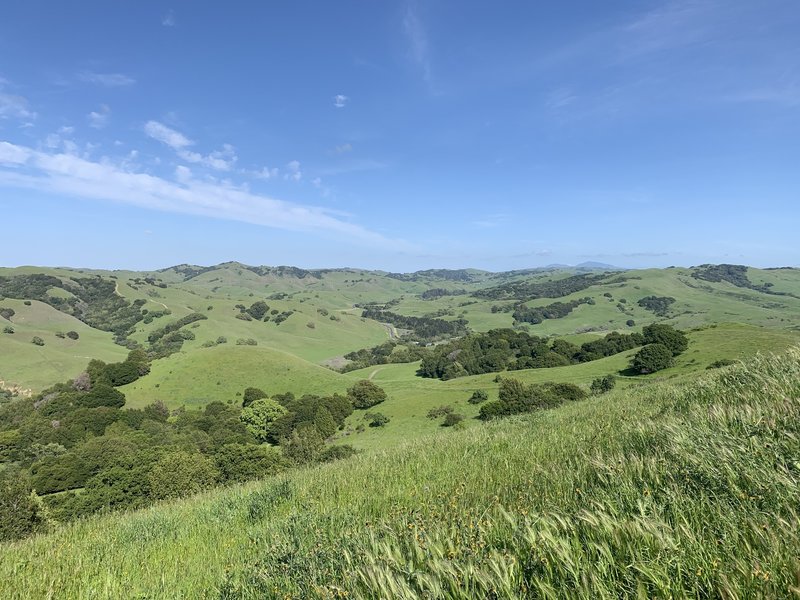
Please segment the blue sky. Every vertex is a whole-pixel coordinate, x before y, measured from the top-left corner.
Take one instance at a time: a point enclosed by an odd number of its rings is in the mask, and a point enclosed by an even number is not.
[[[730,262],[767,266],[800,265],[800,34],[800,5],[794,0],[720,0],[537,2],[416,1],[400,2],[138,2],[10,0],[0,10],[0,203],[3,238],[0,265],[38,264],[120,268],[155,268],[183,262],[209,264],[227,260],[312,267],[354,266],[404,271],[431,267],[507,269],[594,260],[628,267]]]

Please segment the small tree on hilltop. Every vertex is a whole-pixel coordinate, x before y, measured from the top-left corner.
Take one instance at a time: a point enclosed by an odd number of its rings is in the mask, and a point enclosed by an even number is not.
[[[633,358],[630,367],[640,374],[644,374],[653,373],[670,367],[673,363],[673,357],[672,353],[668,347],[662,344],[650,344],[642,348]]]
[[[366,409],[376,405],[386,400],[387,396],[384,390],[370,380],[361,380],[348,389],[348,397],[352,402],[354,407],[358,409]]]

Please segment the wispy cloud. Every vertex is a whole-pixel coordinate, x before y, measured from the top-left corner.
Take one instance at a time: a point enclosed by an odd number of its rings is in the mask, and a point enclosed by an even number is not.
[[[234,147],[229,144],[224,144],[222,150],[216,151],[206,155],[188,149],[196,143],[183,134],[157,121],[148,121],[145,125],[144,130],[145,134],[173,149],[180,158],[190,163],[199,164],[216,170],[227,171],[231,169],[238,159]]]
[[[495,214],[487,215],[479,219],[472,221],[472,224],[478,227],[485,228],[493,228],[498,227],[508,222],[511,217],[505,213],[497,213]]]
[[[110,87],[120,87],[129,86],[135,84],[136,80],[129,76],[118,73],[98,73],[90,71],[80,71],[77,76],[80,81]]]
[[[789,108],[800,107],[800,85],[796,84],[789,84],[784,86],[762,87],[742,91],[731,94],[726,97],[732,102],[755,103],[773,104]]]
[[[338,94],[333,97],[334,105],[337,108],[344,108],[349,101],[349,96]]]
[[[87,117],[90,127],[97,129],[101,129],[106,127],[110,118],[111,110],[107,105],[103,104],[97,111],[93,111],[88,114]]]
[[[345,144],[338,145],[334,147],[334,154],[343,154],[353,151],[353,146],[349,143],[343,143]]]
[[[174,11],[170,9],[162,18],[162,26],[169,27],[174,27],[176,23]]]
[[[325,176],[332,176],[356,172],[376,170],[387,168],[387,163],[381,161],[369,159],[361,159],[357,160],[348,160],[340,164],[322,168],[317,170],[320,175]]]
[[[5,90],[9,85],[8,81],[0,77],[0,119],[14,118],[21,119],[34,119],[38,116],[34,111],[30,109],[28,100],[22,96],[14,94]]]
[[[174,181],[131,169],[107,158],[95,162],[73,154],[44,152],[0,140],[0,185],[110,202],[129,204],[149,209],[238,221],[293,231],[305,231],[331,234],[366,245],[397,249],[408,248],[409,244],[388,238],[342,219],[323,208],[284,201],[257,194],[229,184],[197,179],[187,167],[179,167]]]
[[[175,150],[180,150],[192,145],[194,143],[181,133],[157,121],[149,121],[145,124],[144,131],[150,137],[161,142]]]
[[[415,64],[421,69],[423,78],[429,85],[432,84],[432,72],[428,40],[425,30],[414,6],[410,3],[407,7],[403,20],[403,29],[409,44],[409,49],[410,55]]]

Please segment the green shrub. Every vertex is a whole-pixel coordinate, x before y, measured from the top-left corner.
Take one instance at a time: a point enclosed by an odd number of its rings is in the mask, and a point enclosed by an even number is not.
[[[366,409],[376,405],[386,400],[387,396],[385,392],[381,387],[369,380],[360,380],[347,390],[348,395],[354,407],[358,409]]]
[[[662,344],[649,344],[641,349],[633,358],[630,365],[633,370],[640,374],[647,374],[656,372],[670,367],[673,363],[673,357],[672,353],[668,347]]]
[[[218,481],[220,474],[212,460],[199,453],[191,453],[181,450],[170,452],[164,455],[158,460],[150,471],[148,477],[153,498],[162,499],[176,498],[194,494],[211,487]]]
[[[488,400],[488,393],[484,390],[475,390],[468,400],[469,403],[474,404],[479,404],[484,402]]]
[[[454,410],[451,406],[447,405],[443,405],[435,408],[430,409],[427,414],[427,418],[432,419],[437,419],[452,414]]]
[[[38,346],[44,346],[45,342],[42,338],[38,336],[34,336],[31,340],[31,344],[32,343]]]
[[[390,418],[382,413],[376,412],[367,412],[364,416],[365,419],[369,421],[369,427],[382,427],[386,425],[390,420]]]
[[[590,389],[593,394],[602,394],[611,391],[616,386],[616,377],[611,374],[606,376],[594,379],[591,384]]]
[[[0,542],[20,539],[35,533],[46,531],[52,523],[45,506],[41,500],[36,494],[26,473],[12,470],[0,471]]]
[[[688,346],[688,339],[685,334],[669,325],[663,324],[652,324],[643,328],[644,344],[659,344],[668,348],[674,357],[686,350]]]
[[[446,415],[442,423],[442,427],[451,427],[459,424],[465,419],[464,415],[459,413],[452,412]]]

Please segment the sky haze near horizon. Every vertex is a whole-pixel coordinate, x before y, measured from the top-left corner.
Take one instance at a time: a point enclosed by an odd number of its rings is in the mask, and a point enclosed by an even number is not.
[[[103,268],[154,269],[180,263],[213,264],[229,260],[268,265],[287,264],[309,268],[347,266],[399,271],[470,267],[501,270],[596,261],[630,268],[724,262],[766,266],[800,266],[800,167],[800,4],[793,0],[667,0],[549,3],[436,0],[318,3],[104,2],[89,0],[72,6],[51,0],[11,0],[0,9],[0,203],[4,236],[0,266],[31,264]]]

